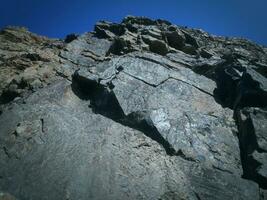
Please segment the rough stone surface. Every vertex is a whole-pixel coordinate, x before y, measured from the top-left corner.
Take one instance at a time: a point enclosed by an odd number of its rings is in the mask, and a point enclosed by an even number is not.
[[[213,36],[203,31],[174,25],[164,20],[154,20],[143,17],[128,16],[119,23],[101,21],[96,24],[94,31],[80,35],[70,34],[63,40],[50,39],[33,34],[23,28],[9,27],[0,31],[0,199],[63,199],[160,199],[164,200],[175,199],[185,200],[214,199],[266,200],[267,177],[267,49],[244,39]]]
[[[47,85],[58,79],[57,76],[56,67],[60,64],[58,54],[65,44],[62,41],[49,39],[44,37],[38,36],[29,32],[25,28],[9,27],[0,31],[0,104],[7,103],[11,101],[17,97],[21,97],[26,91],[30,90],[34,91]]]
[[[246,177],[250,177],[259,182],[262,187],[266,187],[267,175],[267,119],[266,121],[267,115],[267,111],[263,109],[259,108],[250,108],[246,107],[236,113],[239,126],[240,140],[240,145],[242,153],[242,157],[244,165],[244,174]]]

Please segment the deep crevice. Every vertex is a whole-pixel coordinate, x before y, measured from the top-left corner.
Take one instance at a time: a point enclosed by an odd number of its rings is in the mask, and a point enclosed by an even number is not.
[[[215,70],[215,79],[217,87],[214,91],[214,97],[216,101],[224,107],[227,107],[234,110],[234,116],[235,122],[238,128],[238,134],[240,153],[241,162],[243,170],[243,174],[242,178],[248,179],[258,183],[260,187],[266,189],[267,187],[267,178],[261,175],[257,171],[262,164],[253,158],[252,153],[256,151],[261,154],[263,151],[259,146],[257,140],[253,123],[248,113],[246,119],[244,120],[241,119],[241,109],[248,107],[267,107],[267,92],[263,91],[260,87],[260,83],[253,79],[250,74],[245,71],[247,70],[239,66],[225,65],[227,66],[218,66]]]
[[[267,189],[267,178],[257,173],[257,170],[262,164],[253,158],[252,154],[256,151],[259,153],[265,153],[265,151],[259,147],[252,120],[249,115],[249,113],[245,113],[246,117],[246,119],[242,120],[241,118],[242,113],[239,109],[235,111],[235,114],[234,116],[239,132],[238,136],[239,138],[240,153],[242,166],[243,168],[243,175],[242,177],[246,179],[252,180],[258,183],[261,188]]]
[[[73,92],[81,99],[90,101],[90,105],[89,105],[94,113],[102,115],[113,120],[118,123],[142,132],[149,137],[161,145],[169,156],[181,155],[175,151],[171,146],[167,140],[165,140],[155,127],[150,123],[150,120],[146,111],[140,111],[132,113],[125,115],[113,91],[106,87],[100,84],[95,81],[87,79],[81,76],[77,73],[73,74],[72,88]]]
[[[5,90],[7,91],[4,91],[0,97],[0,105],[2,104],[6,104],[14,100],[15,98],[20,96],[19,93],[15,92],[17,91]]]
[[[260,87],[260,83],[254,80],[249,73],[247,73],[245,69],[235,67],[227,66],[225,67],[217,67],[215,71],[215,79],[217,87],[214,91],[215,100],[223,106],[228,107],[232,109],[247,107],[247,106],[252,107],[267,107],[267,92],[262,90]]]
[[[238,134],[241,162],[243,170],[243,174],[242,178],[254,181],[259,184],[260,188],[267,189],[267,178],[259,174],[257,171],[262,164],[253,158],[252,153],[256,151],[259,153],[265,153],[265,151],[259,147],[255,133],[254,126],[252,121],[249,117],[245,122],[237,118],[241,117],[239,111],[246,107],[267,107],[267,92],[261,89],[258,81],[254,80],[247,70],[236,62],[235,56],[231,54],[223,57],[225,61],[220,63],[212,68],[212,66],[198,66],[192,69],[195,73],[206,76],[206,77],[215,81],[217,86],[213,92],[213,96],[216,102],[223,106],[234,110],[234,115],[233,117],[238,128]]]

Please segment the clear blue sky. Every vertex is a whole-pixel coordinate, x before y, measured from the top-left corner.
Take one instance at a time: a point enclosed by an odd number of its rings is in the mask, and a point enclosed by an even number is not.
[[[66,34],[75,32],[81,33],[93,30],[93,27],[96,22],[103,19],[116,22],[120,22],[123,17],[127,15],[146,16],[157,19],[158,18],[166,19],[175,24],[196,28],[201,28],[213,34],[228,36],[239,36],[247,38],[267,46],[267,0],[130,0],[37,0],[1,0],[0,9],[0,28],[9,25],[16,25],[28,27],[30,31],[43,35],[56,38],[63,38]]]

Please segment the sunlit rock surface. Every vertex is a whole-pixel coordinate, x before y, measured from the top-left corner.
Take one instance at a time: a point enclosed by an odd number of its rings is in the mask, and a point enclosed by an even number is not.
[[[267,49],[245,39],[218,37],[199,30],[174,25],[164,20],[153,20],[143,17],[127,16],[120,24],[103,21],[96,24],[94,31],[80,35],[70,34],[64,40],[52,39],[35,35],[23,28],[9,27],[0,31],[0,199],[69,199],[185,199],[219,199],[263,200],[267,198],[267,57]]]

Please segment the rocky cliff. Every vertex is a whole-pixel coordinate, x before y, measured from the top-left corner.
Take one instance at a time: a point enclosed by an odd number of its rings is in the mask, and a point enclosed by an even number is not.
[[[23,28],[9,27],[0,31],[0,185],[0,199],[45,200],[108,199],[215,200],[241,199],[246,200],[267,200],[267,48],[244,39],[220,37],[209,34],[201,30],[173,25],[169,21],[127,16],[120,24],[103,21],[96,24],[94,31],[80,35],[70,34],[64,40],[50,39],[33,34]]]

